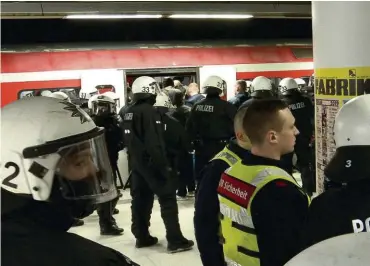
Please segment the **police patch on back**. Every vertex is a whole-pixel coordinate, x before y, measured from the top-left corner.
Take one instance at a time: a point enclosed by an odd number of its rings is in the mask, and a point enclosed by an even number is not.
[[[208,112],[213,113],[214,109],[214,106],[210,105],[197,105],[195,110],[201,112]]]
[[[129,121],[133,119],[133,113],[126,113],[124,116],[124,120],[127,121]]]
[[[301,109],[306,107],[304,102],[297,102],[299,103],[290,104],[289,107],[290,110],[294,110]]]

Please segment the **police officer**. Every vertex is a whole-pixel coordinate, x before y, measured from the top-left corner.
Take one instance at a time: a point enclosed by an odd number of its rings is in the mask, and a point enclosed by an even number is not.
[[[95,204],[113,200],[117,195],[105,146],[104,130],[96,126],[90,117],[79,107],[71,103],[47,97],[35,97],[15,101],[2,108],[0,178],[1,176],[1,217],[2,265],[53,265],[57,266],[74,265],[137,265],[117,251],[68,232],[74,217],[82,218],[92,214]]]
[[[304,231],[305,233],[305,243],[307,247],[332,237],[351,233],[370,232],[370,168],[369,164],[370,144],[368,135],[370,130],[370,126],[368,122],[370,114],[370,95],[363,95],[355,98],[347,102],[339,111],[335,119],[334,130],[334,137],[337,149],[334,155],[324,171],[326,176],[338,183],[347,183],[342,188],[332,189],[327,191],[315,198],[312,202],[309,213],[307,226]]]
[[[235,106],[237,108],[239,108],[241,104],[248,100],[250,97],[249,93],[246,91],[248,90],[247,86],[247,82],[243,80],[238,80],[235,85],[235,96],[230,99],[229,102]]]
[[[190,116],[187,122],[186,128],[190,140],[194,143],[195,151],[195,170],[197,175],[206,163],[225,146],[230,138],[233,136],[233,120],[237,110],[232,104],[219,98],[225,87],[226,89],[226,82],[218,76],[209,76],[205,81],[203,85],[203,92],[207,94],[206,98],[200,101],[193,106]]]
[[[243,128],[243,119],[247,108],[243,108],[238,110],[234,120],[234,126],[235,138],[232,138],[222,151],[219,152],[204,168],[201,172],[201,179],[196,196],[194,222],[197,244],[200,254],[202,260],[203,266],[224,266],[225,263],[223,253],[222,246],[219,240],[219,232],[220,226],[219,219],[219,202],[217,193],[217,189],[222,173],[228,168],[243,158],[245,153],[250,149],[250,143],[248,138],[245,134]]]
[[[236,163],[223,173],[218,188],[220,203],[221,223],[225,261],[230,265],[245,265],[252,266],[256,265],[271,266],[282,265],[299,252],[301,242],[300,233],[308,211],[309,203],[309,198],[304,192],[292,176],[282,169],[280,159],[282,154],[294,151],[295,136],[299,133],[294,124],[295,120],[288,107],[283,101],[276,99],[254,101],[249,107],[244,118],[243,127],[252,144],[251,153],[247,153],[242,161]]]
[[[116,103],[112,98],[104,94],[100,95],[97,95],[91,98],[91,116],[97,126],[105,128],[105,137],[109,160],[112,168],[115,182],[118,178],[117,174],[118,168],[117,164],[118,158],[118,152],[123,149],[123,143],[122,132],[120,128],[120,122],[118,117],[116,114]],[[100,231],[102,235],[120,235],[124,230],[118,227],[114,218],[113,217],[114,211],[119,212],[115,208],[118,201],[118,197],[113,200],[100,205],[99,205],[97,210],[99,217]]]
[[[186,199],[186,196],[195,196],[195,183],[193,169],[193,159],[192,155],[187,151],[180,155],[179,166],[180,177],[178,190],[177,195],[179,200]],[[185,105],[184,104],[184,94],[179,90],[175,89],[170,92],[169,96],[172,103],[176,108],[170,112],[173,117],[179,121],[184,128],[188,119],[190,115],[191,108]]]
[[[176,252],[190,249],[194,243],[183,236],[180,228],[178,214],[178,208],[176,198],[176,193],[172,186],[177,174],[171,166],[167,158],[162,121],[160,116],[153,106],[156,101],[156,95],[161,92],[157,82],[151,77],[144,76],[136,79],[132,86],[133,98],[133,104],[123,110],[123,119],[122,126],[125,138],[124,143],[127,147],[130,158],[130,166],[132,170],[131,178],[132,214],[132,225],[131,230],[136,238],[136,248],[146,247],[154,245],[158,242],[157,238],[150,235],[149,230],[150,220],[154,199],[154,193],[158,196],[159,203],[161,208],[161,215],[166,228],[166,236],[168,243],[168,252]]]
[[[295,148],[294,150],[297,156],[297,162],[301,175],[304,190],[310,195],[315,191],[315,179],[312,170],[314,163],[312,160],[312,153],[310,145],[314,129],[313,125],[314,115],[314,107],[309,99],[303,96],[298,89],[298,85],[294,79],[290,78],[284,78],[279,84],[279,93],[282,99],[288,106],[295,118],[295,124],[300,133],[297,137]]]
[[[166,94],[162,93],[157,95],[156,102],[154,106],[160,116],[163,127],[165,144],[166,144],[166,151],[168,160],[171,168],[178,172],[179,170],[180,157],[182,154],[190,152],[191,150],[190,142],[188,140],[185,134],[185,129],[180,122],[170,115],[169,110],[172,106],[170,99]]]
[[[248,107],[254,100],[259,99],[265,99],[272,98],[274,97],[272,85],[271,81],[267,78],[263,76],[259,76],[255,78],[254,78],[250,86],[251,95],[251,99],[249,99],[242,104],[241,104],[240,108],[243,107]]]

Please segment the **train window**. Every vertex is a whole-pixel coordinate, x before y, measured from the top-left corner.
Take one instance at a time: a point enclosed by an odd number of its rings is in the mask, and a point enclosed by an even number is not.
[[[22,90],[18,92],[18,99],[20,99],[26,97],[49,96],[48,95],[48,94],[59,91],[66,93],[69,97],[73,103],[79,104],[79,92],[81,88],[79,87],[65,87],[63,88],[50,88],[36,89],[32,89]]]
[[[293,48],[291,49],[294,55],[297,59],[305,59],[307,58],[312,59],[313,57],[313,49],[311,48]]]

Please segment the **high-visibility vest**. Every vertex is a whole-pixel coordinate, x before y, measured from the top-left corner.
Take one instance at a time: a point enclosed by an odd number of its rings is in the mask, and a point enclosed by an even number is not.
[[[227,163],[230,167],[236,163],[241,160],[241,158],[229,149],[227,144],[227,146],[225,146],[223,150],[222,150],[211,159],[210,161],[217,160],[222,160]]]
[[[260,257],[258,243],[251,212],[251,208],[253,200],[257,194],[266,184],[277,179],[282,179],[296,185],[299,190],[308,197],[308,204],[310,203],[310,199],[303,191],[294,178],[285,171],[277,167],[262,165],[251,166],[243,165],[240,160],[224,172],[220,181],[218,190],[220,203],[222,240],[226,264],[232,266],[260,266]]]

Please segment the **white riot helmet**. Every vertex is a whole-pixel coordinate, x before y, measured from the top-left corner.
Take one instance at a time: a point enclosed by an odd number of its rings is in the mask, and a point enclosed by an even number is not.
[[[330,162],[325,170],[325,175],[334,181],[345,183],[349,181],[361,179],[370,177],[370,167],[369,163],[370,159],[370,137],[369,139],[370,125],[369,121],[370,113],[370,95],[362,95],[352,99],[343,105],[336,116],[333,130],[336,147],[336,151]]]
[[[2,108],[1,143],[1,160],[0,165],[1,187],[11,193],[22,196],[27,195],[38,201],[48,201],[52,193],[60,193],[63,198],[70,200],[87,200],[97,204],[112,200],[117,197],[112,173],[105,144],[104,129],[97,127],[90,117],[79,107],[69,102],[47,97],[33,97],[15,101]]]
[[[132,93],[135,94],[158,95],[161,91],[161,90],[157,82],[154,78],[147,76],[143,76],[136,79],[135,80],[132,85]]]
[[[220,95],[226,88],[227,90],[227,85],[225,80],[218,76],[209,76],[205,81],[202,86],[201,94],[207,94],[207,89],[212,88],[218,89],[220,91]]]
[[[93,96],[99,94],[99,90],[98,92],[97,88],[91,87],[83,87],[85,88],[81,88],[81,90],[79,92],[79,97],[80,99],[84,99],[88,100],[89,99]]]
[[[298,85],[296,81],[292,78],[285,78],[281,80],[279,84],[279,94],[284,95],[288,95],[292,93],[294,91],[298,91]]]
[[[96,97],[92,97],[88,104],[90,104],[91,108],[90,107],[91,113],[92,114],[97,115],[112,114],[116,112],[116,105],[114,100],[110,97],[106,95],[102,94],[100,95],[96,95]]]
[[[69,97],[66,93],[58,91],[59,92],[54,92],[47,97],[50,97],[58,99],[65,101],[71,102],[70,98]]]
[[[307,86],[306,82],[301,78],[298,78],[294,79],[298,85],[299,90],[300,89]]]
[[[112,91],[108,91],[108,92],[103,93],[103,95],[106,95],[111,98],[115,101],[116,109],[120,107],[120,98],[118,94]]]
[[[251,96],[254,98],[268,98],[273,97],[271,80],[263,76],[259,76],[255,78],[254,78],[251,84]]]
[[[93,100],[94,102],[99,95],[97,94],[98,95],[93,95],[88,101],[88,108],[90,111],[91,112],[92,112],[93,104],[92,106]]]
[[[41,92],[41,96],[47,97],[51,97],[52,93],[52,92],[48,90],[44,90]]]
[[[160,93],[162,94],[158,94],[156,98],[156,103],[153,105],[156,107],[160,107],[173,108],[173,106],[170,99],[168,95],[164,93]]]

